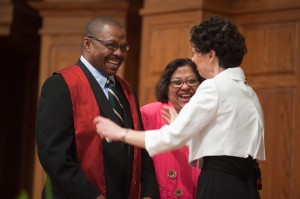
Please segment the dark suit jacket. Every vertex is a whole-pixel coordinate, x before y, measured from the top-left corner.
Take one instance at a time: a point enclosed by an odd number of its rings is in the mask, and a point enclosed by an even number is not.
[[[46,80],[42,89],[38,105],[37,115],[36,138],[39,159],[48,176],[51,180],[54,199],[66,198],[79,199],[94,199],[100,194],[95,185],[89,182],[77,161],[77,152],[75,140],[72,107],[69,89],[63,77],[59,74],[55,74]],[[113,142],[109,143],[103,139],[103,152],[107,199],[124,199],[128,198],[131,178],[133,155],[133,147],[121,142]],[[146,151],[142,149],[142,177],[141,182],[142,186],[141,197],[147,196],[155,198],[159,197],[157,181],[152,160]],[[109,118],[118,123],[118,121],[104,93],[93,76],[80,60],[76,65],[79,65],[87,77],[90,83],[100,109],[101,115]],[[116,86],[120,89],[119,96],[124,108],[124,126],[128,128],[132,128],[132,119],[129,104],[119,86]],[[136,104],[137,108],[140,105]]]

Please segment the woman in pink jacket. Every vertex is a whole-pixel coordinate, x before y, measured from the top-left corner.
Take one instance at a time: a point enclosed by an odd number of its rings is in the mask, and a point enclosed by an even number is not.
[[[156,94],[157,102],[148,104],[141,107],[141,112],[145,130],[160,129],[163,125],[167,124],[161,113],[163,105],[173,106],[178,113],[183,106],[187,103],[194,94],[197,88],[202,81],[202,79],[198,72],[195,64],[189,59],[175,59],[167,65],[165,70],[159,80],[156,86]],[[179,198],[186,199],[192,199],[196,197],[197,180],[201,170],[188,164],[188,148],[184,146],[176,150],[160,154],[153,157],[156,173],[156,174],[160,189],[160,199],[175,199]]]

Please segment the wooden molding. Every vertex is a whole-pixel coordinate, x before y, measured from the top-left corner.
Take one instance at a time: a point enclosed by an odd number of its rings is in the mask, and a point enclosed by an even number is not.
[[[11,26],[13,22],[13,4],[11,3],[0,3],[0,36],[8,36],[10,32]]]
[[[300,2],[299,0],[295,0],[275,1],[267,1],[261,0],[255,1],[249,0],[245,1],[235,0],[231,0],[234,2],[231,7],[229,7],[230,14],[232,15],[241,14],[245,14],[262,12],[264,13],[272,11],[287,10],[299,9],[300,7]],[[230,0],[225,0],[228,1],[232,1]],[[213,1],[217,1],[219,0],[215,0]]]
[[[116,3],[116,1],[104,1],[100,3],[90,2],[71,2],[73,3],[65,2],[29,2],[29,4],[40,12],[41,16],[46,17],[57,16],[55,17],[62,16],[68,17],[89,16],[96,16],[100,14],[103,15],[111,15],[115,16],[119,15],[123,15],[123,13],[127,11],[128,3],[125,1],[121,1]],[[118,10],[118,12],[115,11]]]
[[[128,3],[125,1],[116,3],[115,1],[106,1],[99,4],[88,2],[87,3],[81,2],[75,2],[71,4],[66,2],[30,2],[29,4],[34,8],[38,10],[43,19],[43,26],[39,33],[44,34],[57,34],[55,33],[64,34],[81,34],[83,29],[82,28],[90,18],[99,15],[103,15],[112,16],[125,26],[126,23],[124,19],[126,19]],[[118,12],[115,12],[117,8]]]
[[[162,1],[158,0],[145,0],[144,8],[140,10],[140,15],[151,15],[164,14],[173,12],[184,11],[190,11],[197,10],[201,9],[203,11],[222,14],[223,15],[229,15],[227,16],[235,15],[255,13],[263,13],[273,11],[297,9],[300,9],[300,0],[272,1],[266,1],[260,0],[256,1],[248,0],[244,1],[238,0],[188,0],[184,1],[178,0],[166,0]]]

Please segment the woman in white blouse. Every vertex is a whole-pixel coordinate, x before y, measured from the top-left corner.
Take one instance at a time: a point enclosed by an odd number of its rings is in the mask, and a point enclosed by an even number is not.
[[[253,89],[248,85],[243,71],[240,66],[247,50],[244,37],[240,34],[235,24],[228,19],[214,16],[191,28],[191,41],[193,55],[192,60],[197,66],[200,75],[206,79],[198,88],[195,94],[187,104],[183,107],[178,116],[174,110],[166,107],[163,114],[170,123],[158,130],[144,131],[136,131],[129,129],[124,129],[107,119],[99,116],[94,120],[97,130],[101,136],[114,141],[121,141],[147,149],[148,153],[152,156],[159,153],[176,149],[184,145],[189,146],[189,162],[199,161],[202,171],[198,179],[197,198],[202,199],[217,199],[221,198],[240,199],[255,199],[260,198],[258,190],[261,185],[260,174],[257,161],[265,160],[264,131],[263,113],[257,96]]]

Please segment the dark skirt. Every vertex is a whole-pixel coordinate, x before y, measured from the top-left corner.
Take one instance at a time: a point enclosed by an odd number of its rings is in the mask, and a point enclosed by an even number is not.
[[[203,158],[203,164],[202,168],[201,173],[198,179],[197,195],[196,199],[261,199],[258,191],[257,182],[258,172],[258,166],[257,162],[250,157],[246,158],[242,158],[229,156],[209,156]]]

